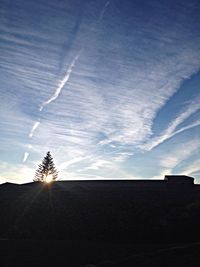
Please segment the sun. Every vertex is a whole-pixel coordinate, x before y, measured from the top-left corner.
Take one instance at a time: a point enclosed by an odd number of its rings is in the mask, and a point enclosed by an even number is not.
[[[53,175],[48,175],[46,176],[44,181],[47,183],[51,183],[53,180]]]

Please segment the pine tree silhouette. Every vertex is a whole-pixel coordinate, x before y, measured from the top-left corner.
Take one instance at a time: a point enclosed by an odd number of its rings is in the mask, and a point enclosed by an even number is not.
[[[33,181],[38,182],[38,181],[40,182],[55,181],[58,177],[58,172],[55,167],[55,165],[53,161],[53,159],[50,152],[47,152],[47,153],[42,162],[43,163],[38,165],[38,169],[36,170],[35,175]],[[50,176],[50,180],[49,178]]]

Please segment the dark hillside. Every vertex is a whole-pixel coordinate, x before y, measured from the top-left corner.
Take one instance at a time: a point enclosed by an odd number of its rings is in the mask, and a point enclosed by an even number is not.
[[[192,183],[187,185],[184,183],[172,184],[168,181],[60,181],[52,184],[34,183],[21,185],[5,184],[0,186],[0,238],[47,239],[83,240],[98,241],[127,242],[176,242],[195,241],[200,239],[200,194],[199,187]]]

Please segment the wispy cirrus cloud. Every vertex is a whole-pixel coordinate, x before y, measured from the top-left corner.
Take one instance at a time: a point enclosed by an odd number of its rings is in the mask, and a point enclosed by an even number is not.
[[[198,111],[200,110],[200,97],[198,97],[193,100],[192,100],[190,104],[186,106],[184,110],[177,116],[176,116],[166,129],[162,132],[160,136],[154,138],[145,144],[140,147],[147,150],[150,150],[154,148],[165,141],[174,136],[186,130],[190,129],[194,127],[199,126],[200,121],[198,120],[186,126],[183,126],[179,129],[176,128],[179,126],[192,115]]]
[[[191,163],[190,159],[199,151],[200,147],[200,142],[198,138],[193,139],[195,140],[190,140],[182,143],[182,142],[177,143],[166,152],[165,151],[158,157],[156,157],[157,163],[157,167],[158,173],[152,177],[155,179],[161,178],[165,176],[165,175],[176,174],[190,175],[194,172],[199,170],[198,164],[200,160],[195,160],[195,161]],[[187,163],[185,167],[185,163],[190,162],[189,165]],[[178,172],[177,174],[177,170],[178,168]]]
[[[155,122],[160,111],[166,107],[174,109],[170,102],[179,91],[190,91],[190,85],[183,90],[182,85],[193,77],[200,67],[200,40],[198,32],[199,24],[197,13],[198,5],[184,0],[181,4],[175,0],[175,9],[171,11],[171,5],[167,2],[161,4],[157,1],[152,5],[142,0],[141,4],[126,0],[122,3],[107,1],[101,3],[86,1],[81,6],[79,0],[69,0],[68,5],[64,1],[48,3],[36,0],[34,4],[30,1],[20,0],[16,9],[15,4],[9,9],[3,4],[3,18],[0,28],[3,38],[0,47],[1,86],[0,95],[1,158],[14,162],[24,160],[29,168],[42,158],[46,151],[51,150],[63,172],[64,178],[71,172],[74,178],[76,170],[86,170],[80,174],[89,177],[135,177],[134,170],[128,170],[139,162],[142,155],[154,154],[151,163],[158,171],[169,170],[173,171],[173,159],[169,155],[168,165],[157,165],[157,155],[167,140],[171,149],[177,134],[183,135],[187,129],[188,140],[193,138],[193,130],[199,127],[198,102],[188,94],[188,104],[179,97],[176,101],[180,104],[167,120],[163,111],[162,121],[155,134],[154,130]],[[80,58],[80,48],[84,47]],[[147,168],[144,163],[140,169]],[[63,73],[63,66],[68,66]],[[9,20],[13,16],[16,20]],[[77,19],[77,14],[82,17]],[[179,162],[174,159],[174,164]]]
[[[74,58],[69,67],[64,77],[60,82],[60,83],[53,96],[48,99],[47,101],[43,102],[39,110],[41,113],[45,106],[49,105],[52,102],[56,100],[59,96],[62,90],[67,83],[69,79],[74,67],[75,67],[76,62],[80,56],[82,51],[82,49]],[[29,138],[32,138],[35,132],[39,126],[41,122],[40,121],[36,121],[38,122],[35,122],[29,134]],[[27,160],[30,154],[31,153],[25,152],[24,155],[23,160],[23,162],[24,164]]]
[[[200,144],[199,139],[196,138],[196,139],[188,141],[184,143],[180,143],[180,144],[174,146],[174,148],[171,148],[169,152],[167,153],[163,153],[163,154],[158,161],[158,165],[159,165],[158,169],[160,169],[160,174],[156,176],[162,176],[160,175],[164,173],[167,174],[176,174],[191,175],[193,171],[198,170],[199,170],[199,167],[197,166],[197,162],[195,162],[191,163],[190,158],[194,157],[194,155],[198,152],[200,148]],[[183,163],[185,163],[186,162],[190,162],[189,166],[185,167]],[[177,170],[178,168],[178,172],[177,174]]]
[[[0,174],[1,172],[0,179],[0,183],[8,182],[15,183],[19,183],[19,184],[33,181],[34,173],[34,168],[32,168],[23,164],[16,164],[14,165],[7,162],[0,161]]]
[[[59,169],[61,170],[65,169],[65,170],[70,166],[79,162],[84,161],[82,160],[86,160],[91,157],[87,156],[83,156],[85,157],[76,157],[68,161],[66,161],[62,163],[59,165]]]
[[[200,171],[200,160],[198,159],[194,161],[184,168],[182,170],[180,174],[185,175],[194,175],[196,176],[197,174],[199,179],[200,177],[199,175]]]
[[[179,164],[194,154],[194,152],[199,150],[200,146],[200,142],[197,138],[197,140],[191,140],[185,143],[181,144],[180,144],[173,149],[168,153],[167,153],[162,156],[161,155],[160,165],[165,168],[173,170]]]
[[[58,98],[62,91],[64,87],[68,82],[73,71],[73,69],[81,54],[84,50],[84,46],[82,43],[82,47],[81,49],[74,58],[70,64],[64,77],[60,82],[54,94],[46,101],[44,101],[40,107],[39,111],[42,112],[44,108],[45,107]],[[110,2],[111,1],[107,1],[104,6],[100,13],[98,21],[99,22],[102,20],[108,6],[109,6]],[[34,133],[39,126],[40,124],[40,122],[36,122],[33,126],[29,135],[30,138],[32,138]],[[27,160],[30,154],[27,152],[24,153],[23,162],[25,162]],[[77,29],[76,29],[74,33],[76,36]],[[78,29],[79,27],[79,21],[78,23]],[[75,40],[75,35],[74,38]],[[73,39],[72,42],[74,41]]]

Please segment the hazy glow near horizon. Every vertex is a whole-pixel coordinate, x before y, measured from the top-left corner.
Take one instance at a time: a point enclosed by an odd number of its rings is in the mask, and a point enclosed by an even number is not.
[[[152,0],[126,0],[122,1],[78,0],[36,0],[32,1],[20,0],[11,1],[1,0],[0,30],[1,37],[0,50],[0,167],[0,183],[7,181],[20,183],[32,181],[35,170],[47,151],[51,151],[61,179],[65,179],[156,178],[163,178],[163,174],[185,174],[193,176],[200,181],[200,39],[199,31],[200,25],[200,2],[196,0]]]

